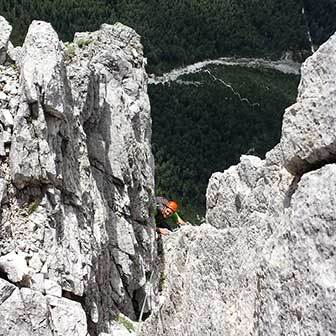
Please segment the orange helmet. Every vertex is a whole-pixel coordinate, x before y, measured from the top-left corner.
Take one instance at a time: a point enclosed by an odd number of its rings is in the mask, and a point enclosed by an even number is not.
[[[168,202],[166,206],[167,207],[173,211],[176,212],[178,208],[178,203],[174,200],[172,200]]]

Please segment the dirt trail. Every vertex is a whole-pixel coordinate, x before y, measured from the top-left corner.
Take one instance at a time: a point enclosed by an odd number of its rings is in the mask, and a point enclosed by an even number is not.
[[[268,60],[264,59],[244,58],[228,58],[225,57],[214,60],[208,60],[200,62],[176,69],[175,69],[160,76],[156,76],[152,74],[149,75],[149,79],[148,83],[156,85],[169,82],[178,81],[180,77],[186,75],[203,71],[205,71],[207,66],[212,65],[237,66],[241,66],[255,68],[263,68],[272,69],[288,74],[293,74],[300,75],[300,70],[301,64],[286,59],[275,61]],[[183,80],[179,82],[184,83]]]

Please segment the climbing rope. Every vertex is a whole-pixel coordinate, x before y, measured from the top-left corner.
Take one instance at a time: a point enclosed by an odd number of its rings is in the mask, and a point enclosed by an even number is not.
[[[148,293],[151,291],[153,284],[152,285],[152,280],[154,272],[154,269],[151,273],[149,280],[150,290],[146,292],[146,293],[142,306],[138,322],[137,335],[140,336],[141,327],[142,317],[144,312],[144,308],[148,297]]]

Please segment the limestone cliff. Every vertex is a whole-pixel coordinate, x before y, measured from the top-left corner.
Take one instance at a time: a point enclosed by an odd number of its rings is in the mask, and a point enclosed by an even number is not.
[[[285,111],[280,143],[266,155],[265,161],[253,156],[242,156],[240,163],[221,173],[213,174],[208,185],[206,224],[196,228],[186,227],[166,240],[164,253],[165,265],[161,297],[161,306],[143,326],[143,335],[187,336],[270,335],[334,335],[336,331],[336,230],[336,34],[306,61],[302,68],[302,78],[296,103]]]
[[[139,36],[131,29],[121,24],[103,25],[97,32],[76,34],[73,43],[63,44],[49,23],[38,21],[32,22],[22,47],[14,48],[9,41],[11,28],[6,20],[0,16],[0,148],[1,164],[0,187],[1,212],[0,235],[0,335],[63,335],[92,336],[123,329],[115,323],[121,312],[134,320],[138,317],[147,288],[149,274],[155,252],[152,208],[154,193],[153,158],[150,145],[151,131],[150,107],[147,92],[147,76],[144,69],[145,61]]]

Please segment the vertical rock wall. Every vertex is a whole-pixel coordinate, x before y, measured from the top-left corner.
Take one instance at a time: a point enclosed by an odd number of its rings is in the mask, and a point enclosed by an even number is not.
[[[0,152],[1,159],[0,193],[1,203],[0,244],[0,316],[0,335],[92,335],[112,332],[120,312],[135,320],[139,314],[147,288],[148,277],[155,252],[152,207],[154,195],[154,165],[150,146],[151,134],[150,106],[147,91],[147,76],[144,68],[145,62],[139,36],[131,29],[121,24],[103,25],[100,30],[92,33],[77,33],[73,43],[63,44],[49,23],[38,21],[31,23],[23,47],[7,50],[10,28],[7,22],[1,17],[0,26],[7,25],[0,33],[1,62],[0,69]]]
[[[336,331],[336,257],[335,253],[336,225],[336,93],[335,89],[336,53],[336,37],[335,35],[302,66],[302,74],[297,103],[287,109],[284,115],[281,142],[266,155],[265,161],[253,156],[242,156],[240,163],[221,173],[214,173],[209,182],[207,193],[207,223],[198,228],[186,227],[166,240],[164,253],[165,265],[161,305],[146,323],[143,329],[143,335],[185,336],[254,335],[334,335]]]
[[[6,59],[8,45],[9,43],[9,39],[12,29],[12,28],[4,17],[0,17],[0,61],[0,65],[4,63]]]

